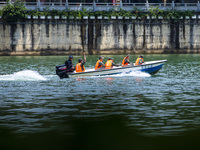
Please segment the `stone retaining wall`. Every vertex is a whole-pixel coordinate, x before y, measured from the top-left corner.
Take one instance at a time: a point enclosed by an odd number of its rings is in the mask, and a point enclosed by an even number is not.
[[[84,19],[80,20],[68,19],[49,20],[45,19],[42,20],[38,19],[30,19],[25,22],[27,23],[9,24],[4,24],[0,19],[0,55],[53,55],[74,54],[78,55],[85,51],[89,54],[115,54],[138,53],[200,53],[200,27],[199,20],[195,19],[183,19],[178,21],[172,20],[153,19],[149,20],[125,19]]]

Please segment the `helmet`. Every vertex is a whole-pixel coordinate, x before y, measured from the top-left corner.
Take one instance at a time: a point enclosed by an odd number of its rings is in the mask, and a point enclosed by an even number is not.
[[[141,55],[140,54],[140,58],[143,58],[145,56]]]
[[[130,54],[129,54],[125,57],[130,57]]]
[[[104,59],[103,55],[102,57],[101,55],[99,58],[100,61],[100,59]]]
[[[70,54],[69,59],[73,59],[73,56],[71,55]]]
[[[82,60],[83,61],[81,58],[78,60],[79,64]]]
[[[113,58],[109,58],[108,60],[113,60]]]

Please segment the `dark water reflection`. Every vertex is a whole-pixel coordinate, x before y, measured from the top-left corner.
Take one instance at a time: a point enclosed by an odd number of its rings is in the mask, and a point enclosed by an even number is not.
[[[125,126],[135,129],[138,134],[151,135],[179,135],[187,131],[198,128],[200,123],[200,89],[200,55],[146,55],[144,59],[149,60],[168,59],[168,61],[162,69],[157,75],[151,76],[147,74],[134,74],[127,76],[120,75],[116,76],[77,78],[66,79],[60,80],[54,73],[54,66],[64,61],[65,57],[56,56],[40,57],[8,57],[1,57],[1,63],[2,72],[0,78],[0,126],[6,128],[13,129],[13,132],[18,134],[35,133],[57,129],[62,131],[67,128],[72,128],[71,120],[83,119],[84,120],[96,121],[100,120],[104,121],[111,116],[123,116],[124,120],[122,119]],[[12,68],[16,73],[26,69],[34,71],[28,73],[28,77],[22,75],[12,75],[11,70]],[[92,68],[97,56],[89,56],[86,67]],[[124,56],[112,56],[117,62]],[[35,77],[29,77],[30,73]],[[14,69],[12,64],[16,64]]]

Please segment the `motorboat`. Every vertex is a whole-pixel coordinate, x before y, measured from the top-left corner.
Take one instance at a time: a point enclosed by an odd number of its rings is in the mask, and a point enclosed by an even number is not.
[[[159,60],[155,61],[148,61],[140,65],[135,65],[134,63],[125,67],[120,66],[118,67],[114,67],[111,69],[105,69],[97,70],[91,69],[87,70],[84,72],[77,72],[79,73],[73,72],[67,72],[66,69],[67,69],[65,65],[62,65],[56,66],[56,73],[61,79],[64,78],[75,77],[80,77],[97,76],[102,76],[118,74],[125,73],[127,74],[131,72],[138,71],[145,72],[150,74],[154,74],[158,72],[167,61],[168,60]]]

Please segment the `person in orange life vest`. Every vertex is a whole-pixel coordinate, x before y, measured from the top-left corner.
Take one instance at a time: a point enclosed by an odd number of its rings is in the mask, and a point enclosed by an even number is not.
[[[145,56],[141,55],[136,59],[135,66],[138,65],[142,65],[140,64],[144,63],[144,59],[142,58]]]
[[[85,68],[84,65],[86,61],[85,52],[84,53],[84,62],[81,58],[78,60],[79,64],[78,62],[75,68],[76,72],[85,72]]]
[[[130,59],[130,55],[129,54],[125,57],[124,58],[122,62],[122,67],[126,67],[129,63],[130,65],[129,57]]]
[[[105,69],[110,69],[114,67],[112,66],[118,66],[116,65],[115,65],[112,58],[109,58],[105,64]]]
[[[95,66],[95,70],[99,70],[104,68],[105,66],[103,62],[104,57],[100,56],[98,61],[97,61]]]

